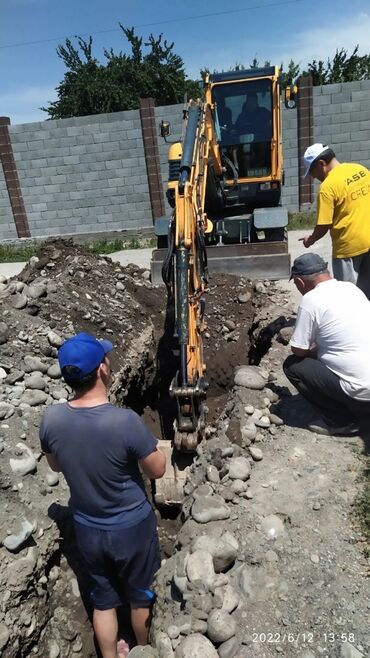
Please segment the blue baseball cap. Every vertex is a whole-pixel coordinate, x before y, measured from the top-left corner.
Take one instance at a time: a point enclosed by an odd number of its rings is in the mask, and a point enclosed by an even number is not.
[[[73,379],[78,381],[92,372],[100,365],[108,353],[113,350],[113,344],[107,340],[100,340],[86,333],[79,333],[65,341],[58,351],[58,357],[60,368],[63,375],[63,368],[68,366],[74,369],[73,373],[68,372],[68,378]]]

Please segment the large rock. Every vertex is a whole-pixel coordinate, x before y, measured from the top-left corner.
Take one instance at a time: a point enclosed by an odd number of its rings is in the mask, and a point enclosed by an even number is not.
[[[4,649],[8,642],[10,637],[10,632],[8,628],[5,623],[1,622],[0,625],[0,652]]]
[[[209,640],[199,633],[195,633],[187,636],[178,646],[175,651],[175,658],[219,658],[218,654],[215,648]]]
[[[31,406],[38,406],[45,403],[48,398],[47,394],[43,391],[39,390],[26,390],[21,398],[21,402],[28,404]]]
[[[240,641],[234,636],[225,642],[221,644],[218,648],[218,654],[220,658],[235,658],[238,651],[241,647]]]
[[[205,549],[195,550],[189,557],[186,566],[187,576],[190,582],[200,581],[210,589],[214,585],[215,579],[215,572],[213,562],[213,558],[210,552]]]
[[[228,474],[231,479],[236,480],[240,480],[245,481],[250,477],[251,469],[250,462],[244,457],[236,457],[231,459],[230,458],[229,466],[229,470]]]
[[[262,520],[261,527],[262,532],[270,539],[275,539],[284,535],[285,534],[285,530],[283,521],[276,515],[269,515]]]
[[[157,654],[153,648],[148,645],[144,646],[137,646],[132,649],[131,650],[128,655],[127,658],[157,658]]]
[[[23,476],[29,473],[35,472],[37,467],[37,463],[35,458],[30,447],[23,443],[19,442],[16,447],[22,453],[22,457],[18,459],[11,458],[9,461],[11,469],[14,474]]]
[[[57,379],[61,377],[61,371],[58,363],[57,363],[50,366],[47,371],[47,375],[51,378],[53,379]]]
[[[231,512],[221,496],[215,495],[213,496],[201,496],[197,497],[193,504],[191,511],[192,517],[199,523],[207,523],[211,521],[223,520],[229,518]]]
[[[17,551],[21,547],[36,529],[36,524],[30,522],[24,518],[21,522],[21,526],[20,530],[9,535],[3,540],[3,544],[10,552]]]
[[[54,331],[50,331],[47,336],[49,342],[51,346],[58,348],[59,347],[64,343],[64,339],[55,332]]]
[[[236,371],[234,379],[234,384],[238,386],[256,390],[262,390],[266,383],[266,381],[260,372],[256,368],[256,366],[240,366]]]
[[[10,404],[6,402],[0,401],[0,420],[6,419],[13,415],[14,413],[14,407]]]
[[[34,372],[32,375],[25,380],[25,384],[28,389],[37,390],[44,390],[46,386],[46,384],[45,380],[40,373]]]
[[[9,335],[9,329],[8,325],[4,322],[0,322],[0,344],[3,344],[7,342]]]
[[[236,540],[235,536],[228,532],[226,532],[221,537],[217,537],[209,535],[202,535],[195,539],[192,546],[194,551],[206,551],[212,555],[214,570],[218,573],[223,571],[231,566],[235,561],[239,547],[238,541]]]
[[[29,287],[28,285],[27,294],[31,299],[37,299],[45,295],[46,295],[46,284],[42,283],[38,283],[36,284],[31,284]]]
[[[222,609],[215,609],[209,614],[207,625],[207,635],[214,643],[221,643],[226,641],[235,635],[236,629],[236,623],[229,613]]]
[[[40,359],[39,357],[35,356],[26,355],[24,358],[24,369],[27,373],[36,371],[40,372],[44,374],[47,372],[49,366]]]
[[[26,295],[22,294],[16,294],[12,300],[12,304],[13,308],[18,309],[22,309],[26,307],[28,302],[27,297]]]

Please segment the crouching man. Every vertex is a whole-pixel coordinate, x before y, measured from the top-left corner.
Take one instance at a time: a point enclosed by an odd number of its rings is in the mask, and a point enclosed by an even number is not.
[[[350,435],[358,433],[358,425],[366,423],[370,418],[370,304],[363,292],[351,282],[338,281],[331,277],[325,261],[316,253],[307,253],[295,259],[290,277],[303,297],[299,306],[295,328],[290,343],[293,354],[286,359],[283,365],[284,372],[289,380],[295,387],[320,413],[320,417],[307,426],[311,431],[325,435]]]
[[[74,398],[69,402],[49,407],[44,413],[40,428],[41,447],[52,470],[63,472],[70,489],[75,531],[77,543],[90,575],[92,583],[93,625],[103,658],[120,658],[128,654],[128,645],[122,640],[118,641],[118,624],[116,611],[124,599],[130,603],[132,626],[139,646],[148,642],[150,610],[154,594],[151,589],[154,576],[160,565],[159,546],[155,515],[147,498],[139,466],[150,479],[161,478],[165,471],[165,457],[157,448],[157,442],[136,413],[128,409],[117,408],[108,402],[111,368],[109,355],[114,346],[108,341],[98,340],[85,332],[66,340],[59,350],[58,357],[63,378],[74,391]]]

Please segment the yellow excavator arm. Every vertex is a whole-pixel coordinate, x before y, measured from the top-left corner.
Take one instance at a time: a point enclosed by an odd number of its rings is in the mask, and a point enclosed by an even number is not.
[[[180,362],[179,369],[171,385],[170,392],[177,400],[177,418],[175,430],[175,444],[178,449],[191,451],[196,449],[204,423],[204,401],[208,385],[205,376],[206,368],[203,355],[202,338],[203,318],[205,301],[204,297],[208,283],[207,259],[205,245],[205,233],[212,230],[212,224],[208,219],[204,210],[209,166],[212,166],[216,176],[221,178],[223,174],[218,142],[215,132],[212,104],[198,100],[189,102],[185,112],[186,123],[178,181],[173,185],[174,193],[174,209],[170,226],[169,253],[164,265],[164,278],[173,296],[175,309],[175,331],[180,350]]]

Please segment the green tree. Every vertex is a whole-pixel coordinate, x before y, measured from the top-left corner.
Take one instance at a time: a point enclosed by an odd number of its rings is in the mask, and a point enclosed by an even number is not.
[[[288,67],[286,73],[283,69],[283,63],[281,66],[281,71],[282,87],[284,88],[296,82],[296,81],[299,76],[300,68],[300,64],[298,64],[291,59],[289,62]]]
[[[92,55],[92,37],[87,41],[77,37],[77,48],[69,39],[57,48],[57,53],[64,63],[67,70],[62,81],[57,88],[58,99],[42,109],[53,119],[135,109],[139,107],[140,98],[153,97],[158,105],[163,105],[182,102],[185,96],[196,97],[201,94],[199,83],[187,78],[181,57],[173,52],[174,43],[168,43],[161,34],[157,39],[151,34],[147,42],[143,43],[143,39],[135,34],[134,29],[120,26],[131,48],[130,54],[116,53],[112,49],[103,51],[106,61],[103,65]]]
[[[343,82],[348,82],[357,80],[370,79],[370,55],[365,55],[361,56],[358,54],[359,46],[358,44],[350,55],[344,48],[337,50],[332,60],[328,59],[326,63],[322,60],[314,60],[308,64],[307,70],[304,75],[308,74],[312,76],[314,85],[322,85]]]

